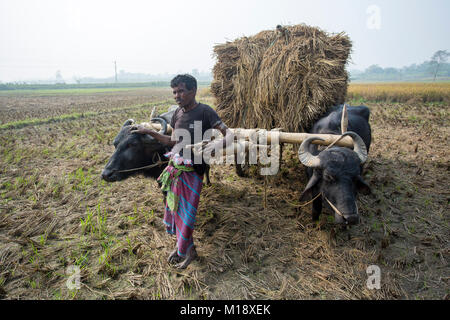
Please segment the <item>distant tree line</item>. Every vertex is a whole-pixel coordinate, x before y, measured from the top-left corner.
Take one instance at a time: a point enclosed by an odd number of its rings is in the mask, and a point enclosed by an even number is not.
[[[170,81],[153,81],[151,82],[137,82],[133,83],[129,82],[125,83],[74,83],[68,84],[64,83],[52,84],[31,84],[23,82],[5,83],[0,83],[0,91],[9,90],[42,90],[65,89],[97,89],[120,88],[140,88],[149,87],[170,88]],[[198,81],[198,86],[208,86],[210,83],[210,81]]]
[[[429,61],[426,61],[419,65],[415,64],[401,68],[391,68],[393,67],[383,68],[378,65],[371,65],[363,71],[357,70],[350,70],[350,77],[351,81],[450,81],[450,63],[446,62],[450,54],[445,50],[438,50]]]
[[[170,73],[158,74],[132,73],[121,70],[117,75],[117,83],[115,83],[115,76],[104,78],[82,77],[73,77],[72,83],[66,83],[63,78],[60,71],[58,69],[55,79],[31,81],[24,81],[9,83],[2,83],[0,80],[0,90],[29,89],[46,89],[93,88],[136,87],[157,86],[161,87],[168,86],[170,81],[176,74],[168,74]],[[359,70],[349,70],[351,81],[423,81],[450,81],[450,63],[447,63],[450,53],[446,50],[439,50],[433,54],[430,60],[418,65],[414,64],[400,68],[395,68],[391,67],[383,68],[376,64],[370,66],[363,71]],[[213,78],[211,72],[200,72],[195,68],[189,73],[195,76],[200,85],[209,85]]]
[[[8,83],[0,83],[0,90],[42,90],[65,89],[91,89],[114,88],[126,88],[149,87],[168,87],[170,83],[167,81],[154,81],[156,82],[136,83],[102,83],[68,84],[64,83],[52,84],[30,84],[22,82]]]
[[[74,76],[70,81],[65,81],[60,70],[58,70],[54,79],[41,80],[19,81],[4,83],[0,82],[0,90],[27,89],[45,89],[94,88],[103,88],[126,87],[169,86],[170,80],[174,78],[177,74],[168,74],[170,73],[158,74],[132,73],[121,70],[117,75],[117,84],[114,76],[102,78]],[[212,80],[212,74],[209,72],[201,72],[194,68],[190,73],[197,79],[199,85],[209,85]]]
[[[117,75],[117,81],[120,83],[133,83],[142,82],[169,81],[177,75],[168,73],[160,74],[132,73],[121,70]],[[75,79],[77,83],[106,83],[115,82],[115,77],[113,76],[108,78],[76,77]],[[209,72],[199,72],[196,68],[190,72],[199,82],[211,82],[212,78],[212,74]]]

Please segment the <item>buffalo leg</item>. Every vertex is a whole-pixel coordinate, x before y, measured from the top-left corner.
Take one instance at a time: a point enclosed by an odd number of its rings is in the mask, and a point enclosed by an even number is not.
[[[204,174],[205,176],[205,183],[206,185],[210,185],[211,184],[210,179],[210,166],[208,166],[210,165],[206,166],[206,169]]]
[[[317,221],[322,211],[322,196],[319,196],[318,198],[313,201],[312,208],[312,219],[313,221]]]
[[[234,160],[235,164],[235,168],[236,174],[240,177],[248,177],[249,173],[249,166],[250,168],[249,159],[249,154],[247,151],[245,154],[245,159],[244,163],[239,164],[238,161],[238,156],[236,153],[235,156]]]

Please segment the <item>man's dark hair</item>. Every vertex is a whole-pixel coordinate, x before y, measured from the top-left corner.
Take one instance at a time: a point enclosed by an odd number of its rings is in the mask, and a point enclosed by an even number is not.
[[[186,89],[190,90],[197,89],[197,80],[192,76],[188,74],[180,74],[171,80],[170,86],[173,88],[179,86],[180,83],[184,83],[186,87]]]

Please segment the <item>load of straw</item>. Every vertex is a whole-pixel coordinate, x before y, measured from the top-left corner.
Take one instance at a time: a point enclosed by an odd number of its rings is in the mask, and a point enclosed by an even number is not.
[[[302,24],[293,26],[277,26],[277,30],[263,31],[252,37],[242,37],[232,42],[216,45],[213,50],[218,61],[213,69],[214,79],[211,85],[211,90],[217,101],[217,112],[229,127],[258,128],[266,129],[281,128],[286,131],[297,132],[304,132],[325,112],[332,106],[344,102],[348,83],[348,76],[345,66],[351,50],[351,41],[345,33],[329,34],[319,29]]]

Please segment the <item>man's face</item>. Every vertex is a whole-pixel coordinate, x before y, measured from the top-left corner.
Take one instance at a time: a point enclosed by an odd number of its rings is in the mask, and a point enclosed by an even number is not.
[[[196,91],[195,89],[189,90],[186,87],[185,83],[181,83],[176,87],[172,88],[173,90],[174,99],[179,106],[183,108],[192,104],[195,100]]]

